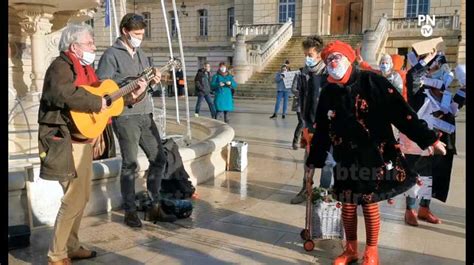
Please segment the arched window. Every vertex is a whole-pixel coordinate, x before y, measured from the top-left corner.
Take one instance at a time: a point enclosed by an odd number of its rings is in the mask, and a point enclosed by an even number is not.
[[[208,11],[205,9],[200,9],[202,10],[198,10],[199,20],[199,29],[200,36],[208,36]]]

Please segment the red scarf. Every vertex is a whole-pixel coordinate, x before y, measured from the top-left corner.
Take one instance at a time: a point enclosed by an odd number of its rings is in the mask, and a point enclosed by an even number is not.
[[[327,79],[328,82],[333,83],[342,84],[342,85],[346,84],[349,80],[350,77],[352,73],[352,64],[350,64],[343,78],[339,80],[334,79],[333,77],[329,75]]]
[[[75,74],[76,74],[76,79],[73,83],[77,86],[86,85],[92,85],[98,82],[99,81],[94,69],[90,65],[82,66],[78,58],[72,52],[68,51],[64,52],[68,58],[72,61]]]
[[[72,61],[73,65],[74,71],[76,75],[76,80],[74,81],[74,85],[78,87],[78,86],[87,85],[97,87],[100,83],[98,78],[93,67],[89,65],[83,66],[80,62],[78,58],[71,52],[66,50],[65,55]],[[110,118],[108,122],[108,124],[112,124],[112,119]]]

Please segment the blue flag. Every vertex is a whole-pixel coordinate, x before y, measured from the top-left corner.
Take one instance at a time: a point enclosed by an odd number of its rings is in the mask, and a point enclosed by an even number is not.
[[[106,28],[110,26],[110,0],[106,0],[105,15],[105,26]]]

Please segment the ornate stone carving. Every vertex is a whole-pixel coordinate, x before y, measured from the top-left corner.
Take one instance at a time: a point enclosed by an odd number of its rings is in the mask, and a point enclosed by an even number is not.
[[[51,32],[52,25],[50,21],[53,17],[53,15],[49,13],[45,13],[40,11],[22,10],[17,13],[23,19],[20,23],[23,32],[27,33],[29,35],[36,34],[40,34],[45,35]]]

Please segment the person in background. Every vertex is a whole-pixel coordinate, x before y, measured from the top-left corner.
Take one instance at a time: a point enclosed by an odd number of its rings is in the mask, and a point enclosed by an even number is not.
[[[412,108],[416,111],[419,118],[425,120],[431,128],[438,132],[441,141],[445,143],[447,152],[445,156],[436,155],[422,150],[405,136],[401,134],[400,141],[401,147],[405,155],[410,166],[414,167],[420,176],[420,185],[409,192],[406,198],[406,205],[405,220],[406,224],[413,226],[418,226],[418,220],[423,220],[433,224],[440,224],[441,220],[431,212],[430,207],[431,198],[435,198],[443,202],[446,202],[449,190],[451,171],[456,148],[455,143],[456,139],[455,130],[456,129],[455,118],[459,110],[464,106],[465,100],[465,86],[463,85],[466,73],[458,70],[456,75],[461,86],[453,98],[448,89],[454,78],[454,76],[449,67],[443,55],[438,55],[432,60],[431,67],[425,66],[425,71],[426,75],[421,76],[420,82],[421,86],[413,96],[412,101]],[[415,212],[417,196],[420,200],[418,213]],[[413,76],[413,71],[410,70],[408,74]],[[420,67],[415,65],[414,69]]]
[[[397,90],[401,94],[403,94],[403,81],[399,73],[393,69],[393,64],[391,56],[387,54],[383,54],[380,60],[379,65],[379,69],[373,69],[367,62],[363,60],[362,56],[359,54],[357,57],[357,61],[361,69],[364,70],[372,71],[383,76],[388,79]]]
[[[323,41],[321,37],[316,35],[307,37],[302,43],[302,46],[305,57],[305,66],[300,68],[293,81],[292,87],[292,91],[295,96],[294,104],[296,104],[296,108],[298,119],[298,124],[295,130],[293,141],[293,149],[297,149],[300,141],[305,149],[305,161],[309,152],[309,145],[314,129],[313,125],[319,98],[320,90],[326,83],[327,76],[325,64],[321,59],[321,52],[323,48]],[[305,175],[303,175],[302,182],[302,189],[290,200],[291,204],[298,204],[304,202],[307,196]],[[320,186],[328,189],[332,181],[332,170],[321,170]],[[309,170],[305,166],[305,171]]]
[[[284,77],[285,79],[285,73],[288,72],[287,67],[284,63],[281,67],[280,71],[275,74],[275,79],[277,91],[277,97],[273,115],[269,117],[271,118],[269,119],[273,119],[277,118],[277,114],[280,108],[280,105],[282,98],[283,100],[282,119],[286,119],[285,118],[287,111],[288,99],[290,91],[291,88],[285,86]]]
[[[195,117],[199,117],[200,108],[203,99],[205,99],[208,105],[212,118],[216,118],[216,113],[214,105],[210,96],[211,90],[211,66],[207,62],[203,64],[203,68],[199,69],[195,77],[195,83],[197,100],[195,110]]]
[[[234,92],[237,87],[237,84],[234,79],[232,75],[228,73],[226,64],[222,61],[219,65],[219,68],[217,72],[212,78],[211,87],[215,94],[214,103],[216,110],[216,120],[220,115],[223,111],[224,117],[224,122],[229,123],[228,113],[234,110],[233,96]]]
[[[291,71],[290,62],[288,59],[284,61],[286,62],[284,63],[286,66],[288,71]]]
[[[178,96],[181,98],[185,96],[185,93],[184,88],[185,90],[184,77],[183,72],[181,68],[177,68],[175,72],[176,74],[176,79],[178,92]]]
[[[402,56],[397,54],[393,54],[389,56],[393,57],[392,58],[393,66],[393,71],[396,71],[400,76],[402,80],[403,87],[402,90],[402,94],[403,98],[407,101],[407,96],[406,77],[407,71],[403,68],[404,62],[404,56]]]

